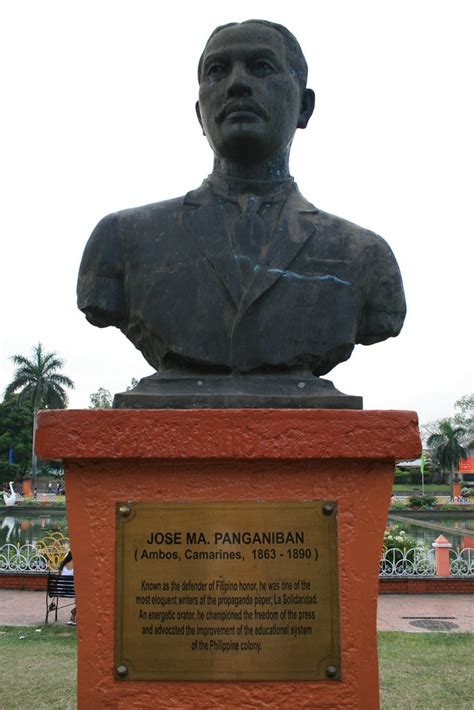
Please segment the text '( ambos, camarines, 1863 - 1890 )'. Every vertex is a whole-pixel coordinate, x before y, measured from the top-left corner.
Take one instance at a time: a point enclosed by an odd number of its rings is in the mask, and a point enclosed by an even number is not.
[[[316,501],[309,503],[122,504],[117,506],[116,663],[124,677],[132,679],[237,679],[241,680],[320,679],[339,676],[339,641],[338,620],[336,507],[331,503]]]

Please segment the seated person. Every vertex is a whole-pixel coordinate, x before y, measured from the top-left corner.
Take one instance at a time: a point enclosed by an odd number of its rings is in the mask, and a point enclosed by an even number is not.
[[[74,571],[72,555],[71,551],[69,551],[62,561],[59,567],[59,574],[62,576],[74,576]],[[75,605],[71,611],[70,619],[67,623],[70,625],[76,625],[76,607]]]

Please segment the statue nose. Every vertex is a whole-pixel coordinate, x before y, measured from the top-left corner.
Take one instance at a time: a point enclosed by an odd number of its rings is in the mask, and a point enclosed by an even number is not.
[[[226,93],[227,97],[232,98],[232,97],[249,96],[253,93],[252,92],[247,75],[244,69],[245,68],[235,67],[230,75]]]

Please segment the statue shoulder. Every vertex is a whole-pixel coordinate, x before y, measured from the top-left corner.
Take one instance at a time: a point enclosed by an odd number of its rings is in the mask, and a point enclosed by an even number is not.
[[[156,233],[158,229],[166,231],[166,224],[175,222],[183,203],[183,197],[115,212],[107,215],[101,219],[93,231],[85,247],[79,271],[77,289],[78,305],[91,323],[100,327],[111,325],[123,327],[127,320],[126,303],[123,290],[124,266],[128,250],[127,245],[140,244],[143,240],[143,235]]]
[[[316,217],[323,243],[330,250],[332,255],[339,255],[351,262],[354,273],[359,274],[358,281],[364,305],[362,310],[356,342],[370,344],[395,336],[400,332],[406,314],[406,306],[402,279],[397,261],[387,241],[375,232],[327,212],[318,209]]]
[[[144,205],[137,207],[129,208],[109,214],[100,220],[92,234],[106,232],[109,237],[111,233],[117,234],[126,231],[141,223],[146,224],[152,222],[171,219],[179,217],[183,208],[184,196]]]
[[[406,313],[406,305],[402,278],[395,255],[386,240],[375,232],[329,213],[318,211],[318,220],[325,234],[325,241],[335,244],[334,251],[338,250],[353,262],[354,273],[359,274],[359,283],[364,304],[359,321],[356,342],[366,345],[373,344],[398,335],[403,325]]]
[[[354,241],[358,241],[364,246],[368,246],[373,244],[382,243],[386,244],[385,240],[373,231],[348,220],[322,210],[318,208],[318,220],[323,227],[337,234],[350,236]]]
[[[398,277],[398,266],[392,250],[386,240],[375,232],[350,221],[318,209],[317,214],[317,220],[321,230],[325,233],[325,237],[340,245],[342,249],[349,249],[353,258],[369,261],[372,268],[378,262],[384,269],[388,263],[393,263]]]

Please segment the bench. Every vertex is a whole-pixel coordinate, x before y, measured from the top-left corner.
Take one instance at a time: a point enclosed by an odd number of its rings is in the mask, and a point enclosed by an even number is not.
[[[45,624],[48,624],[48,617],[51,612],[55,611],[55,621],[57,621],[58,609],[74,605],[74,602],[59,605],[59,599],[75,599],[74,580],[74,575],[61,575],[49,572],[47,579],[46,602],[46,613]]]

